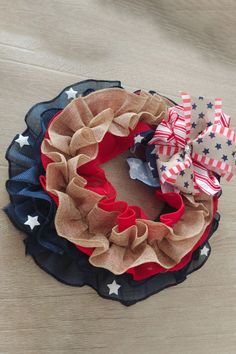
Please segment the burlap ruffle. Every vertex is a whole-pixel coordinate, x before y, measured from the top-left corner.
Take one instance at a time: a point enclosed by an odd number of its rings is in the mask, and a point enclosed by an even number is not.
[[[85,97],[80,97],[72,101],[54,120],[48,129],[49,139],[45,138],[42,144],[42,153],[49,157],[53,162],[48,164],[46,171],[46,189],[58,197],[59,203],[55,219],[55,226],[59,235],[83,247],[92,247],[94,250],[88,261],[95,266],[105,268],[116,274],[122,274],[130,268],[148,262],[155,262],[168,269],[179,263],[183,256],[187,254],[199,240],[204,231],[212,219],[213,207],[212,198],[202,194],[198,197],[183,195],[185,210],[181,219],[171,228],[162,223],[149,220],[137,219],[136,224],[119,233],[116,221],[119,211],[107,212],[100,208],[98,202],[104,197],[85,188],[86,180],[77,173],[77,169],[84,164],[96,158],[98,151],[98,144],[107,132],[117,136],[124,137],[129,135],[130,129],[134,129],[139,121],[157,126],[166,115],[167,109],[170,104],[167,100],[158,95],[153,95],[143,92],[137,95],[122,89],[113,88],[97,91]]]

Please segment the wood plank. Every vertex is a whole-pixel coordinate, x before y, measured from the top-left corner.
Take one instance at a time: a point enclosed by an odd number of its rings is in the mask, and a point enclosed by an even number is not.
[[[3,182],[7,179],[7,164],[3,155],[12,138],[25,128],[24,115],[34,103],[53,98],[65,86],[87,78],[108,79],[120,79],[125,87],[131,90],[141,88],[146,90],[153,89],[176,98],[180,89],[185,89],[194,95],[222,96],[224,110],[232,116],[232,125],[236,127],[235,85],[236,77],[236,44],[235,40],[236,22],[236,3],[232,0],[189,0],[167,1],[89,0],[45,0],[38,2],[26,0],[7,1],[1,0],[0,5],[0,116],[1,138],[0,175]],[[30,257],[25,257],[22,241],[24,237],[9,221],[4,213],[0,210],[0,354],[72,354],[76,353],[101,354],[143,353],[174,354],[234,354],[236,346],[236,285],[236,242],[235,237],[236,223],[235,214],[236,204],[235,191],[236,184],[235,180],[230,184],[223,183],[224,190],[219,209],[222,216],[220,227],[212,239],[212,253],[206,265],[181,285],[166,290],[134,306],[127,308],[117,303],[99,298],[94,290],[87,287],[75,288],[63,285],[52,278],[37,267]],[[1,210],[9,199],[2,182],[0,188]]]

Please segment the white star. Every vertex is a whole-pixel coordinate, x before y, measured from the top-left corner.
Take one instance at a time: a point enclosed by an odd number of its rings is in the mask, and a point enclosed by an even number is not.
[[[68,99],[72,99],[70,98],[75,99],[76,97],[76,93],[77,95],[78,91],[76,91],[71,87],[69,90],[65,91],[67,95]]]
[[[28,219],[27,220],[24,224],[30,226],[30,229],[33,230],[35,226],[37,226],[41,224],[38,221],[38,216],[33,216],[35,217],[28,215],[27,214]]]
[[[156,147],[152,150],[151,154],[155,154],[156,156]]]
[[[151,164],[152,163],[148,162],[149,169],[151,170],[155,170],[155,168],[151,166]]]
[[[201,257],[203,255],[207,257],[209,252],[210,251],[208,247],[204,246],[201,250],[200,253]]]
[[[19,136],[16,140],[15,138],[15,142],[16,142],[20,145],[21,149],[24,145],[30,145],[28,141],[29,136],[28,138],[28,136],[24,136],[20,134],[19,135]]]
[[[118,295],[118,291],[121,286],[122,285],[117,284],[115,280],[112,280],[114,281],[110,284],[107,284],[107,285],[109,289],[109,295],[113,294]]]
[[[134,140],[135,144],[137,143],[141,143],[144,138],[145,137],[143,137],[139,134],[140,135],[135,136]]]

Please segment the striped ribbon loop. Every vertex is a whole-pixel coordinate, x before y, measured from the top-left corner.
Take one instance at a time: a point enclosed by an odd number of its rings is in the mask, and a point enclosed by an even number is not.
[[[180,105],[169,108],[167,120],[163,120],[158,126],[152,139],[149,144],[156,144],[157,166],[163,192],[171,190],[171,185],[173,190],[177,190],[187,193],[198,194],[202,191],[209,195],[215,195],[221,188],[215,173],[223,177],[230,181],[234,175],[234,171],[236,151],[236,133],[229,128],[230,121],[230,117],[222,112],[222,101],[219,97],[215,99],[213,113],[213,122],[209,122],[207,109],[212,109],[214,105],[210,102],[204,106],[205,111],[197,111],[195,102],[192,106],[190,95],[185,91],[181,91],[182,105]],[[203,96],[198,98],[203,102]],[[204,107],[202,102],[201,110]]]
[[[216,125],[220,122],[220,118],[222,113],[222,100],[220,98],[216,98],[215,101],[215,117],[214,122]]]
[[[190,140],[190,135],[191,117],[191,108],[192,110],[191,101],[190,95],[187,92],[183,91],[181,91],[181,97],[183,102],[184,114],[185,119],[184,119],[186,135],[186,142],[187,144]]]

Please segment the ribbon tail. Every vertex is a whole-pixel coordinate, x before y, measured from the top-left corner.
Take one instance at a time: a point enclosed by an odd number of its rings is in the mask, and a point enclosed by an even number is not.
[[[180,162],[174,162],[174,165],[169,168],[168,169],[168,165],[173,164],[173,159],[172,161],[164,162],[167,168],[165,171],[162,171],[160,167],[159,169],[159,171],[161,178],[161,183],[166,183],[166,182],[174,185],[176,182],[177,178],[181,171],[182,171],[190,167],[192,163],[193,162],[189,154],[188,156],[186,156],[185,160]],[[176,187],[178,187],[177,184]]]
[[[218,193],[221,189],[220,183],[214,175],[213,173],[209,173],[206,167],[203,166],[195,162],[193,164],[195,181],[198,187],[207,194],[210,195],[214,195]]]

